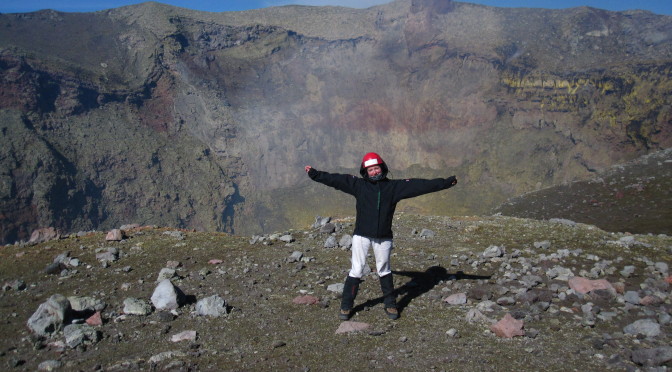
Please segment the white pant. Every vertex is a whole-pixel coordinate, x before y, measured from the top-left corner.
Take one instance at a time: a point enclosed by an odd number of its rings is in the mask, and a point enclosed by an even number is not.
[[[381,277],[391,273],[390,259],[390,255],[393,248],[393,243],[392,239],[372,239],[354,234],[352,244],[352,257],[351,262],[352,266],[348,276],[356,278],[361,278],[366,264],[366,259],[370,245],[373,249],[375,257],[377,274]]]

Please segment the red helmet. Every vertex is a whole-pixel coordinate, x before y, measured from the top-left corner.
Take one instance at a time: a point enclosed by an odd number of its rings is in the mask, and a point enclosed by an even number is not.
[[[384,176],[386,176],[388,172],[388,168],[384,161],[377,153],[372,152],[365,154],[362,160],[360,168],[360,174],[365,178],[369,178],[367,173],[366,168],[377,165],[381,167]]]

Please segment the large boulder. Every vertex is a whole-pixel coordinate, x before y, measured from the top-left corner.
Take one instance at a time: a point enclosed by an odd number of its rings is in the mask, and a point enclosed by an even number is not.
[[[65,296],[58,294],[53,294],[46,302],[42,303],[29,319],[27,323],[28,328],[34,333],[39,336],[50,336],[63,329],[68,314],[71,309],[69,301]]]
[[[126,298],[123,303],[124,304],[123,313],[131,315],[149,315],[152,311],[151,305],[144,300],[135,298]]]
[[[100,338],[99,332],[91,326],[87,324],[73,324],[65,326],[63,331],[65,338],[65,342],[67,346],[71,348],[75,348],[82,344],[89,344],[98,342]]]
[[[226,303],[224,299],[217,295],[215,295],[199,300],[196,305],[196,311],[198,315],[204,316],[208,316],[217,317],[228,314]]]
[[[184,300],[184,294],[175,286],[172,283],[169,279],[164,279],[156,287],[151,297],[152,303],[157,310],[171,310],[179,308]]]
[[[34,230],[31,235],[30,239],[28,243],[31,244],[36,244],[60,238],[60,234],[52,227],[47,228],[42,228]]]

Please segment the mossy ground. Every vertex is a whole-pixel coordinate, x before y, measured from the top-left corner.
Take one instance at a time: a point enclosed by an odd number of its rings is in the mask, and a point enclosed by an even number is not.
[[[587,225],[566,226],[561,224],[508,217],[424,217],[400,213],[395,220],[395,249],[392,261],[402,314],[398,321],[388,320],[383,311],[378,279],[368,275],[362,285],[352,320],[372,325],[367,332],[337,335],[339,296],[326,290],[327,285],[343,281],[349,266],[349,251],[322,248],[326,236],[313,231],[291,231],[296,241],[288,245],[277,240],[273,245],[249,244],[248,238],[208,232],[186,232],[184,241],[162,233],[168,229],[146,228],[131,231],[124,242],[106,242],[103,232],[28,246],[13,245],[0,248],[0,283],[21,278],[29,287],[23,291],[8,290],[0,293],[0,365],[11,370],[35,370],[43,360],[58,359],[64,363],[63,370],[147,370],[279,370],[344,371],[376,369],[494,371],[510,370],[555,371],[619,369],[607,363],[612,356],[623,358],[624,350],[670,341],[668,325],[656,341],[625,336],[617,337],[612,344],[602,345],[603,335],[622,332],[623,323],[634,322],[636,314],[624,314],[619,321],[600,322],[593,328],[583,328],[572,313],[547,314],[524,326],[540,331],[536,338],[522,337],[501,340],[488,330],[488,323],[467,323],[465,315],[478,301],[461,306],[449,306],[441,300],[456,290],[453,274],[463,271],[457,283],[490,285],[501,276],[498,264],[450,266],[451,260],[462,255],[477,257],[490,245],[505,246],[508,253],[518,249],[525,258],[538,255],[533,242],[548,240],[553,244],[549,254],[559,249],[581,249],[605,259],[624,258],[614,266],[637,265],[639,275],[626,279],[626,289],[637,288],[644,278],[642,255],[651,260],[668,262],[672,237],[639,234],[636,239],[651,246],[628,249],[605,243],[622,237]],[[55,293],[93,297],[106,301],[105,324],[98,328],[103,338],[96,344],[58,352],[34,340],[25,323],[38,306]],[[156,285],[155,280],[167,261],[180,261],[179,278],[173,282],[189,297],[197,299],[219,294],[233,309],[226,318],[195,317],[193,301],[177,310],[179,315],[171,322],[162,322],[156,312],[147,316],[129,316],[120,320],[125,297],[150,298]],[[44,274],[44,269],[56,256],[66,251],[84,263],[66,277]],[[95,249],[114,246],[123,251],[120,259],[104,269],[95,258]],[[594,263],[583,256],[550,263],[567,266],[578,272],[581,268],[590,269]],[[170,336],[185,330],[196,330],[199,336],[195,342],[171,343]],[[148,359],[164,351],[180,351],[185,354],[153,366]],[[319,305],[296,305],[291,300],[305,293],[321,298]],[[313,260],[300,263],[286,261],[293,251],[300,251]],[[431,229],[437,236],[422,240],[412,230]],[[497,320],[514,307],[485,314]],[[344,233],[350,233],[352,219],[343,219]],[[445,332],[454,327],[459,337],[450,337]],[[207,262],[212,259],[223,260],[218,266]],[[572,309],[575,303],[556,303]],[[616,273],[609,281],[624,280]]]

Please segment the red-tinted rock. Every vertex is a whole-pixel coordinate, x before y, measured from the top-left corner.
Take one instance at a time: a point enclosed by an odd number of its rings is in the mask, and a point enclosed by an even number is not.
[[[525,332],[523,329],[525,323],[521,320],[517,320],[507,313],[500,321],[490,327],[490,330],[494,332],[497,336],[505,338],[511,338],[517,336],[525,336]]]
[[[615,288],[608,281],[604,279],[592,280],[581,277],[573,277],[569,279],[568,283],[571,289],[573,289],[576,293],[583,294],[589,293],[598,289],[607,290],[613,293],[616,292]]]
[[[113,229],[107,233],[105,240],[110,241],[119,241],[123,240],[124,236],[124,234],[122,230],[118,229]]]
[[[338,334],[356,332],[363,331],[369,328],[371,326],[367,323],[351,321],[343,321],[345,322],[341,322],[339,327],[338,328],[335,333]]]
[[[303,295],[305,296],[299,296],[293,299],[293,303],[296,304],[303,304],[310,305],[317,304],[320,300],[316,297],[308,295]]]
[[[60,234],[52,227],[47,228],[43,228],[32,231],[31,237],[28,243],[35,244],[44,242],[59,238]]]
[[[640,304],[644,306],[656,306],[661,304],[665,301],[659,297],[654,295],[648,295],[640,299]]]
[[[90,317],[86,319],[86,324],[90,325],[91,326],[100,326],[103,324],[102,317],[100,312],[97,312]]]

